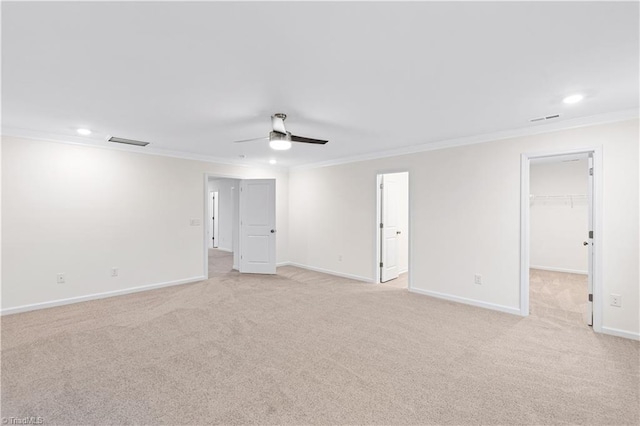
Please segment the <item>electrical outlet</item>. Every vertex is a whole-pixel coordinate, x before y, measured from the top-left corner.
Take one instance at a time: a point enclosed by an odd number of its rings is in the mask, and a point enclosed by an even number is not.
[[[190,226],[200,226],[201,222],[200,223],[200,219],[191,219],[190,222]]]
[[[621,295],[617,294],[610,294],[610,305],[613,306],[617,307],[621,307]]]
[[[474,277],[474,283],[477,285],[482,285],[482,278],[481,274],[475,274]]]
[[[338,261],[340,261],[340,263],[343,259],[343,257],[340,253],[340,255],[338,255]]]
[[[56,277],[58,285],[59,284],[65,283],[65,274],[63,273],[58,273]]]
[[[117,277],[119,273],[119,268],[115,267],[112,267],[111,270],[111,276],[113,277]]]

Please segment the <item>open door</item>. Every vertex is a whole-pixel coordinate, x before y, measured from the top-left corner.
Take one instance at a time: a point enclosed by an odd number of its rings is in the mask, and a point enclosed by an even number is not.
[[[380,268],[381,268],[380,281],[385,282],[398,278],[399,274],[398,261],[398,253],[399,247],[398,240],[400,233],[399,224],[400,186],[396,176],[390,175],[382,175],[380,188],[381,190],[381,221],[380,225],[381,241],[380,247],[381,249],[380,257],[381,261]]]
[[[212,196],[212,230],[213,228],[212,247],[214,248],[219,248],[219,222],[218,218],[219,212],[219,204],[218,191],[214,191],[216,192],[211,192]]]
[[[594,270],[594,236],[593,231],[594,227],[593,208],[593,187],[594,183],[593,174],[593,168],[594,164],[592,151],[590,152],[588,158],[588,179],[587,192],[588,214],[588,234],[586,243],[588,250],[588,299],[586,315],[586,321],[588,325],[593,326],[593,292]]]
[[[244,273],[276,274],[276,261],[275,244],[276,240],[275,217],[275,179],[250,179],[240,181],[239,203],[240,225],[239,249],[240,253],[239,272]]]
[[[214,248],[214,241],[215,237],[214,232],[214,225],[215,221],[214,214],[214,196],[215,198],[214,192],[210,191],[208,197],[208,217],[211,219],[208,221],[207,232],[208,244],[208,248]]]

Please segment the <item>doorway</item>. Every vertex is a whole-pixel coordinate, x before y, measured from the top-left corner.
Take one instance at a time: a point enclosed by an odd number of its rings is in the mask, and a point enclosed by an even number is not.
[[[207,189],[209,198],[208,209],[208,227],[207,232],[210,236],[207,259],[208,269],[208,277],[210,278],[216,275],[227,273],[237,268],[234,262],[234,253],[237,243],[237,222],[234,218],[238,215],[238,205],[236,192],[239,184],[239,179],[209,177],[207,181]]]
[[[376,188],[377,197],[376,210],[377,219],[376,224],[376,282],[400,288],[409,289],[409,268],[409,173],[405,172],[385,173],[377,175]]]
[[[545,320],[564,325],[593,326],[594,330],[600,331],[602,301],[599,276],[600,244],[598,204],[600,199],[598,180],[600,176],[600,158],[598,149],[539,154],[535,155],[526,154],[522,156],[521,242],[521,314],[539,317]]]
[[[275,179],[241,179],[204,174],[205,211],[204,244],[204,276],[211,278],[234,270],[244,273],[276,274],[276,270]]]

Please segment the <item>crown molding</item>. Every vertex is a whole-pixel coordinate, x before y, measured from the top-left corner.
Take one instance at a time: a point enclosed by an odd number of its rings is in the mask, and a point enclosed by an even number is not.
[[[230,165],[251,168],[267,168],[284,172],[288,172],[288,167],[276,165],[269,165],[256,162],[250,162],[192,153],[169,150],[159,149],[151,147],[142,147],[131,145],[121,145],[108,143],[104,138],[95,136],[89,136],[85,137],[69,135],[64,135],[11,127],[2,127],[1,137],[12,137],[30,139],[49,142],[84,146],[102,149],[143,154],[206,162],[224,165]]]
[[[640,109],[629,109],[602,114],[576,118],[552,123],[543,123],[533,126],[459,138],[442,140],[388,150],[346,157],[338,159],[300,165],[290,167],[290,171],[318,168],[391,157],[461,146],[483,143],[500,140],[541,134],[577,128],[623,121],[639,118]]]
[[[109,144],[102,137],[64,135],[11,127],[2,127],[2,136],[33,139],[43,141],[85,146],[104,149],[191,160],[250,168],[256,167],[282,171],[291,171],[326,167],[370,160],[392,157],[453,147],[476,144],[518,137],[528,136],[596,125],[616,122],[639,118],[640,110],[638,108],[566,120],[553,123],[543,123],[533,126],[485,134],[431,142],[342,158],[288,167],[284,166],[263,164],[199,154],[145,147]]]

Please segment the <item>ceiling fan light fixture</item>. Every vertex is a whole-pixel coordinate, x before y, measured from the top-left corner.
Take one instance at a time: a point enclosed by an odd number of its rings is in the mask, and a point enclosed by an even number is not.
[[[291,148],[292,144],[290,141],[282,139],[278,139],[274,140],[271,140],[269,143],[270,147],[275,150],[287,150]]]
[[[310,138],[291,134],[284,126],[284,121],[286,118],[286,114],[279,113],[272,115],[272,130],[269,134],[268,138],[258,138],[239,140],[233,142],[238,143],[250,142],[267,139],[271,148],[278,151],[287,150],[292,147],[292,142],[322,145],[328,143],[328,140]]]
[[[269,144],[272,149],[277,150],[286,150],[290,149],[292,145],[291,140],[291,134],[289,133],[283,134],[275,131],[271,131],[269,137]]]

